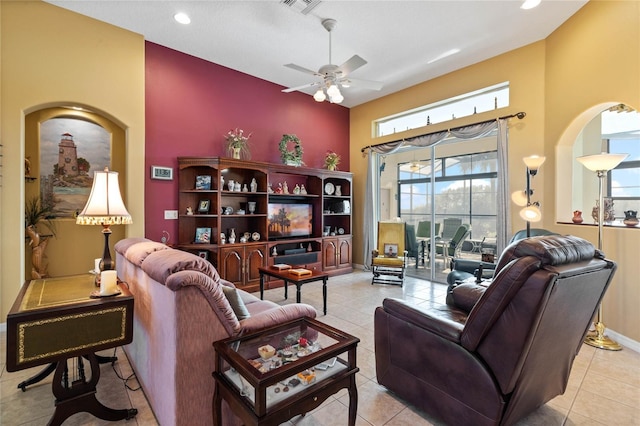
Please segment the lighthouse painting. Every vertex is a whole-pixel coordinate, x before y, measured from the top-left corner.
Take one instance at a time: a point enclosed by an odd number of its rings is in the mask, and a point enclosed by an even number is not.
[[[85,120],[70,118],[54,118],[41,123],[40,131],[40,190],[43,203],[52,207],[56,217],[72,217],[85,206],[92,186],[94,171],[110,167],[111,139],[110,133],[101,126]]]

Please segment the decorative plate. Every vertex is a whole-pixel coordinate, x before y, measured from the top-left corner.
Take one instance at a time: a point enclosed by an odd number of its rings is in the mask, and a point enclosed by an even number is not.
[[[342,235],[344,234],[344,230],[343,228],[339,228],[338,230],[338,234]]]
[[[334,185],[330,182],[327,182],[325,185],[324,190],[325,188],[325,192],[327,195],[331,195],[334,193],[335,189]]]
[[[254,232],[252,235],[252,239],[255,241],[259,241],[260,237],[260,234],[258,232]]]

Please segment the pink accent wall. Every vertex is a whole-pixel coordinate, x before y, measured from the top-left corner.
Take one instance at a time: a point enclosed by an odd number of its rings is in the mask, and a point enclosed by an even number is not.
[[[323,168],[325,151],[333,150],[342,157],[341,165],[349,167],[349,109],[335,104],[315,102],[311,96],[299,92],[281,93],[283,87],[213,63],[153,43],[145,42],[146,74],[145,89],[146,93],[145,190],[145,237],[160,241],[163,229],[171,234],[170,242],[176,242],[178,220],[164,220],[164,210],[175,210],[178,206],[178,187],[177,156],[227,156],[224,135],[231,129],[237,127],[253,134],[250,140],[251,160],[281,164],[278,145],[283,133],[295,134],[300,138],[304,151],[303,160],[308,167]],[[174,181],[151,180],[150,169],[152,165],[174,167]],[[283,66],[283,72],[290,72]]]

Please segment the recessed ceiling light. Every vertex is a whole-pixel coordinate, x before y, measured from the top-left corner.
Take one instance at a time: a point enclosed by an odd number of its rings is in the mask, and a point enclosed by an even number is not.
[[[534,8],[538,6],[541,2],[541,0],[525,0],[521,7],[521,9],[525,9],[526,10]]]
[[[191,21],[189,16],[185,13],[184,13],[181,12],[174,15],[174,19],[179,23],[184,24],[190,24]]]
[[[430,64],[445,58],[452,55],[456,54],[460,52],[460,49],[455,48],[447,51],[443,53],[429,61],[426,63]]]

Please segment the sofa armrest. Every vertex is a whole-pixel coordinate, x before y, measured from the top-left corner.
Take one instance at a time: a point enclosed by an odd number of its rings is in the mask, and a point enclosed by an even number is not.
[[[434,305],[428,308],[409,304],[399,299],[388,298],[383,301],[383,309],[390,315],[400,319],[415,326],[428,331],[452,342],[459,343],[461,334],[467,315],[466,313],[454,307],[443,305]]]
[[[246,333],[263,329],[267,327],[278,325],[283,323],[289,321],[305,317],[316,318],[317,312],[311,305],[299,303],[275,307],[259,313],[248,318],[240,321],[242,333]]]

